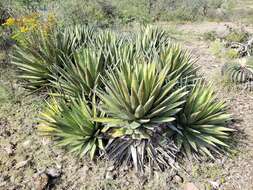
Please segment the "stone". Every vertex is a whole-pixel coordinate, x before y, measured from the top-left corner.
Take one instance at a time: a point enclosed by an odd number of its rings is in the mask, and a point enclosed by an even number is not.
[[[25,141],[24,141],[22,145],[25,147],[29,147],[31,144],[31,140],[27,140]]]
[[[60,176],[61,174],[61,170],[54,168],[49,168],[46,170],[46,174],[50,176],[51,177],[56,178]]]
[[[177,175],[175,175],[172,179],[173,182],[178,183],[183,183],[183,178],[181,176]]]
[[[49,177],[44,173],[42,173],[33,178],[34,182],[35,189],[38,190],[42,190],[46,189],[47,186],[49,181]]]
[[[215,181],[209,181],[209,182],[212,186],[214,189],[218,189],[220,186],[219,182]]]
[[[15,165],[15,169],[18,169],[23,167],[27,165],[31,160],[32,159],[27,159],[27,160],[19,162]]]
[[[183,186],[183,190],[199,190],[195,185],[194,183],[185,183]]]
[[[113,174],[111,173],[113,172],[106,172],[105,179],[108,180],[113,180],[114,178]]]
[[[5,152],[9,155],[7,156],[12,156],[14,154],[14,150],[13,145],[9,144],[5,146],[7,147],[4,148]]]

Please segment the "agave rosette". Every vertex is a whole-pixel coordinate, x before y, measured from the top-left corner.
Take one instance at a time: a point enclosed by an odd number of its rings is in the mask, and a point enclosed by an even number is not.
[[[100,79],[99,77],[105,73],[106,62],[103,55],[101,50],[95,51],[91,49],[83,48],[73,55],[73,60],[68,57],[64,59],[62,63],[64,67],[56,66],[55,65],[54,69],[57,73],[57,75],[52,75],[53,80],[51,82],[53,87],[58,90],[54,95],[68,97],[76,97],[80,95],[84,95],[87,97],[92,97],[93,92],[96,87],[101,85]]]
[[[171,130],[170,123],[175,120],[175,115],[180,111],[181,107],[184,102],[183,98],[187,93],[184,88],[175,89],[176,79],[168,80],[169,71],[169,67],[159,70],[156,63],[135,63],[134,65],[124,64],[112,71],[107,72],[107,76],[102,79],[105,87],[105,91],[99,91],[98,95],[102,102],[100,107],[106,114],[107,118],[95,118],[94,121],[107,123],[103,130],[109,137],[112,141],[108,145],[106,149],[109,156],[115,163],[132,162],[136,169],[143,171],[146,162],[155,167],[162,169],[168,165],[173,165],[175,156],[176,148],[171,141],[165,134]]]
[[[152,129],[156,126],[164,123],[173,121],[175,115],[180,109],[180,107],[184,102],[183,98],[187,93],[184,88],[175,89],[176,79],[169,81],[166,80],[169,74],[169,68],[167,67],[160,71],[157,68],[156,64],[152,63],[137,63],[133,66],[128,64],[121,65],[121,67],[107,73],[107,77],[102,78],[105,86],[105,91],[101,91],[98,94],[102,101],[102,109],[108,116],[108,118],[104,118],[104,122],[108,121],[109,125],[115,127],[119,126],[119,130],[124,133],[125,130],[132,129]],[[122,124],[127,126],[123,127]]]
[[[52,75],[58,75],[54,69],[55,66],[63,67],[63,58],[67,57],[71,57],[78,48],[84,45],[84,46],[91,43],[90,41],[91,29],[84,27],[77,26],[75,27],[70,27],[64,30],[58,29],[53,29],[48,34],[41,30],[35,31],[30,34],[28,38],[24,40],[24,44],[16,46],[15,50],[12,56],[12,62],[18,67],[19,71],[19,77],[25,81],[24,86],[29,89],[34,90],[45,87],[49,87],[52,80],[53,80]]]
[[[169,36],[164,30],[160,30],[156,27],[151,26],[147,26],[147,27],[141,29],[139,33],[136,35],[135,42],[135,48],[136,54],[141,54],[148,59],[152,59],[155,53],[160,53],[163,47],[165,47],[169,44],[171,40]]]
[[[89,153],[91,159],[93,159],[97,152],[104,149],[103,139],[101,133],[102,125],[91,120],[94,117],[103,116],[103,114],[99,112],[93,104],[91,104],[91,109],[88,102],[84,98],[80,98],[74,99],[69,103],[58,101],[54,98],[49,102],[47,107],[41,115],[41,120],[39,126],[39,130],[45,135],[53,137],[56,142],[57,140],[57,145],[66,148],[71,152],[75,153],[81,157]],[[95,104],[95,98],[93,102]]]
[[[239,83],[244,83],[249,81],[253,81],[253,58],[251,57],[247,58],[244,58],[239,61],[236,63],[227,63],[223,66],[222,70],[222,74],[227,76],[229,80]]]
[[[182,151],[185,152],[190,158],[193,154],[197,157],[200,155],[204,156],[208,156],[214,159],[213,153],[219,153],[223,148],[227,148],[229,147],[226,141],[230,137],[230,133],[235,130],[227,127],[226,126],[231,119],[231,115],[227,113],[227,108],[225,102],[221,101],[218,101],[213,90],[211,85],[206,85],[202,82],[197,82],[189,93],[188,97],[186,98],[186,102],[182,110],[177,114],[177,118],[176,125],[180,132],[177,135],[176,140]]]

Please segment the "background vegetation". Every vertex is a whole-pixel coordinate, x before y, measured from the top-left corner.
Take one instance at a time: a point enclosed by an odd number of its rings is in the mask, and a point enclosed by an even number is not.
[[[133,21],[146,23],[156,21],[199,21],[204,19],[217,20],[230,20],[233,13],[233,9],[235,5],[235,0],[177,0],[179,1],[171,0],[142,0],[138,1],[132,0],[128,1],[122,0],[108,0],[104,1],[96,0],[95,1],[87,0],[82,1],[78,0],[68,0],[64,1],[52,0],[38,0],[34,1],[30,0],[4,0],[1,5],[11,10],[15,14],[25,14],[25,12],[30,12],[37,11],[45,13],[50,12],[54,12],[63,24],[67,24],[72,22],[77,23],[88,23],[93,22],[105,26],[116,23],[125,24]]]

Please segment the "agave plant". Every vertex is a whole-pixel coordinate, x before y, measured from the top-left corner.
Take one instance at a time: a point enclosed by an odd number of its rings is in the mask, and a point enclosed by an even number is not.
[[[214,92],[211,85],[206,85],[202,82],[197,82],[189,93],[188,97],[186,98],[186,102],[183,108],[177,115],[176,125],[179,130],[176,139],[177,145],[181,148],[182,152],[186,153],[190,157],[194,154],[197,158],[198,155],[207,156],[214,158],[213,153],[219,153],[221,149],[229,146],[226,142],[230,135],[233,130],[225,126],[231,120],[231,115],[226,113],[226,104],[222,101],[218,101],[215,96]]]
[[[68,28],[65,30],[56,29],[47,34],[43,31],[39,30],[32,33],[28,39],[25,39],[25,44],[20,47],[16,47],[14,53],[12,57],[12,61],[18,68],[20,72],[20,78],[25,80],[25,87],[34,90],[39,88],[48,87],[52,78],[52,74],[55,74],[54,66],[56,65],[63,68],[63,61],[62,57],[71,57],[75,51],[80,45],[90,43],[90,37],[91,33],[89,29],[83,29],[77,26],[77,27]]]
[[[25,87],[33,90],[39,88],[46,86],[49,82],[49,75],[51,68],[52,63],[56,58],[54,55],[55,49],[52,44],[51,37],[50,35],[45,35],[41,30],[32,34],[29,39],[26,39],[26,46],[16,46],[14,53],[12,57],[12,61],[18,68],[20,72],[19,78],[26,80]]]
[[[53,80],[51,82],[53,87],[59,90],[53,95],[62,95],[66,97],[77,97],[80,95],[84,95],[87,97],[92,97],[93,91],[96,87],[101,85],[100,79],[99,77],[105,73],[106,62],[103,55],[101,50],[96,51],[89,49],[82,49],[73,55],[74,59],[66,58],[63,62],[63,67],[57,66],[54,69],[57,74],[52,75]]]
[[[94,49],[102,49],[102,52],[107,63],[107,65],[115,65],[117,62],[116,56],[119,50],[123,45],[126,41],[124,38],[121,38],[113,32],[111,31],[101,31],[97,33],[96,37],[93,41],[92,45],[90,46]]]
[[[141,29],[141,31],[136,35],[135,42],[134,41],[137,54],[143,54],[146,58],[150,59],[153,57],[154,53],[161,52],[161,49],[169,44],[171,40],[170,38],[165,31],[161,30],[160,30],[156,27],[148,26],[146,27]]]
[[[98,30],[94,27],[93,26],[79,25],[73,25],[75,26],[71,26],[64,28],[63,33],[64,33],[63,36],[65,36],[69,38],[72,42],[73,49],[77,49],[81,47],[85,47],[85,48],[89,47],[93,43],[96,38],[95,39],[95,34],[97,34]]]
[[[195,66],[196,61],[197,60],[193,58],[189,52],[181,48],[179,45],[175,44],[170,44],[165,47],[166,48],[161,49],[159,59],[159,63],[160,69],[164,68],[167,64],[170,68],[169,73],[174,73],[174,77],[176,77],[180,75],[180,79],[179,79],[181,83],[184,82],[190,83],[194,82],[193,80],[197,79],[197,73],[198,67]]]
[[[103,116],[103,114],[99,112],[92,103],[90,107],[88,102],[84,98],[80,98],[73,100],[68,103],[64,102],[60,102],[55,99],[48,103],[47,109],[41,114],[41,121],[39,126],[39,130],[45,135],[53,137],[58,146],[66,147],[69,151],[75,153],[81,157],[89,153],[91,159],[93,159],[96,153],[100,150],[104,149],[103,139],[101,133],[102,126],[97,123],[92,121],[93,117]],[[95,101],[92,102],[95,103]]]
[[[222,74],[226,76],[228,79],[229,80],[236,83],[243,83],[251,81],[253,81],[253,58],[249,57],[251,58],[243,59],[238,63],[227,63],[223,66],[222,70]]]
[[[155,61],[159,63],[160,69],[164,68],[165,65],[169,65],[170,69],[169,73],[174,73],[175,78],[180,75],[180,79],[181,84],[188,84],[193,82],[197,77],[197,73],[198,67],[195,66],[196,59],[193,58],[190,53],[182,48],[177,44],[172,43],[170,38],[165,31],[159,29],[151,26],[142,29],[140,33],[137,35],[135,43],[135,57],[139,57],[138,55],[144,56],[148,61]]]
[[[105,86],[105,91],[99,91],[98,96],[102,99],[101,109],[107,114],[107,118],[97,118],[95,121],[107,123],[107,124],[103,131],[107,133],[110,137],[114,139],[112,143],[107,149],[109,156],[114,154],[118,155],[111,158],[117,163],[123,163],[124,160],[132,160],[137,170],[143,170],[144,165],[142,163],[148,160],[160,168],[164,168],[167,165],[172,163],[167,160],[173,160],[169,148],[167,151],[168,154],[164,154],[157,149],[161,148],[163,152],[167,152],[161,144],[163,133],[170,130],[169,123],[175,120],[175,114],[180,111],[180,107],[184,102],[182,99],[187,93],[184,88],[174,89],[176,83],[176,79],[170,81],[166,80],[169,74],[169,66],[165,67],[161,71],[157,69],[157,64],[153,63],[135,63],[134,65],[124,64],[112,71],[107,73],[107,77],[103,77],[103,82]],[[124,143],[124,149],[119,145]],[[167,142],[171,141],[167,138],[165,138]]]

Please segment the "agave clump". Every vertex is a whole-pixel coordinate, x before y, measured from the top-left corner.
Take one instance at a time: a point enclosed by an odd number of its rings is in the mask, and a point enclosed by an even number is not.
[[[177,146],[181,147],[182,152],[186,153],[190,158],[192,155],[199,156],[208,156],[214,159],[213,152],[218,153],[225,147],[225,148],[229,147],[226,142],[230,135],[233,130],[225,126],[231,119],[231,115],[227,113],[227,108],[225,102],[221,101],[218,101],[212,88],[211,85],[206,85],[202,82],[198,82],[192,89],[186,99],[186,103],[184,104],[183,108],[177,115],[176,125],[179,131],[176,137]]]
[[[179,46],[170,43],[169,38],[165,32],[148,27],[141,34],[137,34],[132,40],[127,40],[112,32],[100,32],[92,37],[91,45],[84,45],[70,55],[60,57],[61,64],[50,67],[55,72],[51,72],[49,82],[51,87],[55,89],[54,94],[58,95],[61,101],[50,104],[42,116],[41,128],[47,135],[51,136],[62,145],[67,147],[72,151],[82,155],[89,153],[91,157],[100,156],[103,148],[103,153],[118,166],[123,164],[132,165],[139,171],[144,172],[147,167],[163,170],[169,166],[176,167],[176,160],[180,152],[190,156],[208,156],[214,159],[215,153],[220,153],[223,149],[228,147],[227,139],[233,130],[226,126],[231,117],[227,112],[225,103],[217,99],[212,87],[203,82],[195,82],[198,78],[197,69],[194,65],[195,61],[190,54]]]

